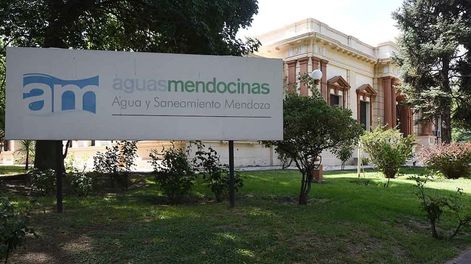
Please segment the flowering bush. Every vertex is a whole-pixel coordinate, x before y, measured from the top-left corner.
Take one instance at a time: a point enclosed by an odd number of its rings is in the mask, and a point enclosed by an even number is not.
[[[447,179],[456,179],[460,177],[471,177],[471,143],[452,143],[450,144],[446,144],[425,148],[420,152],[419,156],[426,166],[432,169],[440,171]]]

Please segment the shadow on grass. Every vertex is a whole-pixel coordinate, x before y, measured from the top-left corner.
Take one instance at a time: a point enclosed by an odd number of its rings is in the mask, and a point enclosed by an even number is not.
[[[263,222],[274,215],[271,211],[255,207],[250,207],[228,211],[225,205],[203,206],[203,209],[188,205],[170,206],[149,206],[149,204],[133,204],[128,201],[141,201],[139,197],[126,200],[116,199],[112,202],[102,201],[95,203],[74,201],[69,203],[64,214],[46,213],[39,213],[33,216],[33,223],[40,235],[39,239],[32,239],[12,257],[11,263],[204,263],[250,263],[262,261],[253,249],[254,241],[249,234],[243,219]],[[259,243],[270,244],[273,240],[258,234]],[[206,209],[210,212],[210,217],[205,217]]]
[[[251,173],[245,174],[246,183],[241,192],[235,209],[229,211],[227,203],[206,203],[204,199],[197,203],[174,206],[163,203],[161,193],[156,186],[130,191],[126,193],[91,197],[84,199],[66,197],[64,214],[46,213],[36,213],[32,220],[41,237],[36,240],[30,240],[13,258],[13,263],[263,263],[426,263],[442,263],[467,246],[471,245],[471,238],[467,235],[450,242],[433,240],[429,234],[428,226],[414,192],[413,182],[399,180],[386,189],[378,185],[383,179],[371,177],[372,184],[364,185],[355,184],[356,178],[342,174],[331,177],[327,175],[325,184],[315,184],[312,189],[310,205],[306,206],[296,206],[299,179],[295,173]],[[454,193],[449,190],[436,190],[443,195]],[[53,198],[43,202],[52,208]],[[446,227],[451,223],[444,221]],[[471,201],[467,194],[467,201]]]

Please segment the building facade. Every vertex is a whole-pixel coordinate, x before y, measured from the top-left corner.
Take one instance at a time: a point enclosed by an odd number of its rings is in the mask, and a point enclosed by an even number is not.
[[[282,59],[284,67],[284,88],[286,92],[297,92],[303,95],[311,94],[305,85],[301,85],[298,79],[300,75],[319,69],[323,73],[319,87],[321,94],[329,104],[350,109],[355,119],[368,129],[378,126],[397,127],[405,135],[414,134],[417,138],[418,146],[434,144],[437,138],[433,136],[434,127],[431,122],[417,123],[418,117],[409,105],[403,104],[405,97],[396,90],[396,85],[400,83],[399,74],[399,68],[394,64],[392,59],[398,47],[392,42],[382,43],[375,47],[362,42],[356,38],[345,34],[317,20],[309,18],[266,33],[258,37],[262,44],[258,51],[253,56]],[[272,148],[267,148],[256,142],[235,142],[235,160],[236,166],[274,166],[281,164]],[[110,142],[86,141],[74,141],[69,152],[79,164],[91,168],[93,161],[92,157],[98,151],[103,151]],[[163,146],[168,146],[169,142],[157,141],[143,141],[138,143],[139,149],[138,168],[149,170],[149,154],[152,149],[161,150]],[[6,142],[0,158],[1,162],[8,164],[14,163],[15,142]],[[204,142],[214,147],[221,156],[223,163],[228,161],[227,142],[218,141]],[[323,165],[330,166],[339,165],[340,161],[329,153],[323,153]]]
[[[363,125],[366,130],[379,126],[396,127],[405,135],[414,134],[417,139],[417,146],[435,144],[437,139],[434,135],[434,125],[430,122],[418,122],[419,118],[418,113],[414,113],[412,106],[405,104],[405,97],[395,87],[400,84],[399,73],[399,68],[393,61],[393,56],[397,51],[397,47],[394,42],[387,42],[374,46],[369,45],[352,36],[347,35],[317,20],[309,18],[266,33],[258,37],[262,44],[256,56],[272,58],[281,58],[284,62],[284,80],[287,91],[297,92],[303,95],[309,95],[310,91],[298,81],[299,76],[311,72],[316,69],[320,69],[323,75],[319,87],[321,94],[329,104],[350,109],[355,119]],[[325,165],[334,165],[340,162],[329,153],[325,153],[323,159]]]

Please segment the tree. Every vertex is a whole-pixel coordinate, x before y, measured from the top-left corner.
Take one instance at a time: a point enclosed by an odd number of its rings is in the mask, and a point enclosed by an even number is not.
[[[462,128],[456,128],[458,129],[453,129],[452,138],[453,141],[456,142],[470,142],[471,140],[471,130],[466,129]]]
[[[0,129],[3,133],[5,129],[5,95],[6,73],[6,59],[5,61],[6,55],[5,57],[6,51],[6,46],[2,40],[0,38]],[[3,142],[4,138],[2,135],[1,139]]]
[[[456,101],[456,109],[453,114],[453,120],[457,126],[465,130],[470,131],[471,129],[471,53],[469,52],[471,49],[471,4],[468,3],[466,12],[468,18],[466,21],[466,30],[462,31],[461,42],[463,46],[463,51],[462,58],[457,64],[457,71],[460,77],[458,81],[458,85],[459,89],[458,92],[460,95]]]
[[[471,113],[470,109],[471,103],[471,74],[471,61],[469,52],[471,33],[471,6],[468,0],[405,0],[401,8],[392,14],[402,32],[399,38],[399,53],[395,59],[401,67],[404,82],[400,89],[406,94],[409,101],[416,109],[422,113],[422,118],[428,120],[438,120],[441,128],[441,140],[447,143],[451,142],[452,117],[463,126],[471,123]]]
[[[7,44],[30,47],[47,47],[157,52],[205,54],[236,55],[246,54],[256,49],[261,44],[256,40],[250,39],[243,41],[236,37],[238,30],[247,27],[251,24],[253,15],[257,13],[257,0],[232,1],[228,0],[216,1],[204,0],[188,1],[144,0],[60,0],[0,0],[0,34]],[[62,141],[37,141],[35,165],[38,169],[54,168],[61,156]]]
[[[354,148],[355,146],[352,144],[346,144],[342,145],[336,149],[333,150],[333,152],[338,159],[342,162],[341,165],[341,170],[344,170],[346,162],[352,157]]]
[[[284,157],[288,157],[292,159],[301,173],[301,185],[299,197],[299,204],[307,204],[313,178],[313,173],[319,166],[321,162],[321,153],[326,150],[330,150],[338,148],[343,145],[353,144],[361,134],[363,130],[360,124],[352,118],[350,110],[331,106],[326,103],[315,86],[312,80],[303,77],[303,82],[305,82],[312,91],[313,96],[302,96],[295,93],[289,93],[285,98],[283,102],[283,113],[284,141],[267,141],[263,143],[268,146],[275,146],[275,150]]]
[[[19,161],[25,161],[25,168],[26,172],[29,168],[30,160],[30,158],[34,158],[34,149],[35,141],[31,140],[21,140],[20,143],[20,148],[16,151],[14,151],[20,155],[19,159],[21,160]]]

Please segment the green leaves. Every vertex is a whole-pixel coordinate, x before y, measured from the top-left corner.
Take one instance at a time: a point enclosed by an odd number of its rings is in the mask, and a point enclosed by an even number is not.
[[[295,94],[288,94],[284,101],[284,136],[285,140],[280,142],[275,142],[275,144],[280,151],[291,153],[292,156],[308,156],[317,157],[322,151],[335,148],[348,141],[354,141],[362,132],[362,128],[355,120],[351,118],[351,110],[328,106],[322,98],[302,96]]]
[[[444,236],[438,232],[437,226],[444,212],[448,212],[452,214],[457,222],[456,226],[452,232],[445,238],[452,239],[462,230],[471,224],[471,215],[469,210],[463,203],[463,192],[461,188],[458,188],[455,194],[451,195],[441,195],[433,194],[429,191],[426,191],[425,185],[429,179],[433,179],[431,176],[427,176],[423,179],[417,176],[412,177],[416,182],[416,195],[421,201],[421,206],[426,213],[428,219],[431,225],[432,237],[439,239],[444,238]]]
[[[25,214],[21,212],[6,198],[0,197],[0,260],[4,260],[6,264],[10,253],[19,246],[21,245],[28,234],[35,234],[33,230],[28,227],[28,220]]]
[[[227,0],[221,1],[196,0],[190,1],[146,0],[132,1],[128,0],[106,1],[82,0],[83,1],[22,0],[18,1],[0,1],[0,17],[2,21],[0,28],[0,34],[8,42],[12,41],[15,45],[29,46],[117,50],[147,51],[156,52],[237,55],[246,54],[261,45],[258,41],[249,40],[244,42],[236,37],[238,30],[251,24],[253,15],[257,13],[258,8],[256,0],[231,1]]]
[[[222,202],[229,192],[230,180],[228,166],[221,164],[219,155],[216,150],[211,147],[206,148],[206,146],[200,142],[196,142],[197,151],[195,152],[195,156],[192,161],[195,171],[196,169],[205,181],[205,184],[209,186],[211,190],[214,194],[217,202]],[[239,175],[239,173],[235,172],[235,180],[234,184],[236,193],[243,186],[243,182]]]
[[[370,132],[368,132],[361,137],[361,141],[363,148],[368,154],[373,164],[384,174],[386,178],[395,178],[400,166],[404,165],[407,160],[412,157],[412,149],[414,144],[415,138],[411,135],[404,137],[402,135],[397,129],[385,129],[381,127],[378,127]]]
[[[313,80],[307,77],[301,77],[301,79],[313,92],[313,96],[302,96],[295,93],[291,93],[287,94],[283,102],[283,123],[284,141],[265,141],[264,144],[268,146],[275,146],[275,150],[284,161],[291,159],[296,165],[302,175],[301,185],[300,204],[306,204],[311,184],[313,172],[317,169],[322,161],[320,156],[323,151],[336,149],[346,145],[352,145],[363,132],[361,125],[351,117],[351,111],[338,107],[333,107],[327,104],[320,95],[313,82]]]
[[[159,184],[161,188],[168,198],[171,203],[180,203],[189,194],[194,183],[195,174],[191,165],[188,160],[187,154],[183,149],[172,146],[171,148],[165,149],[160,153],[154,149],[151,153],[150,156],[152,160],[152,165],[156,176],[156,180]]]
[[[406,0],[400,9],[393,14],[402,33],[399,39],[399,52],[396,61],[401,68],[403,83],[399,89],[407,96],[408,102],[414,106],[415,110],[421,113],[421,118],[427,120],[441,118],[442,126],[442,140],[448,143],[451,139],[451,117],[455,125],[469,128],[471,121],[471,115],[469,111],[471,104],[471,54],[469,54],[471,34],[471,7],[468,0],[444,1]]]

